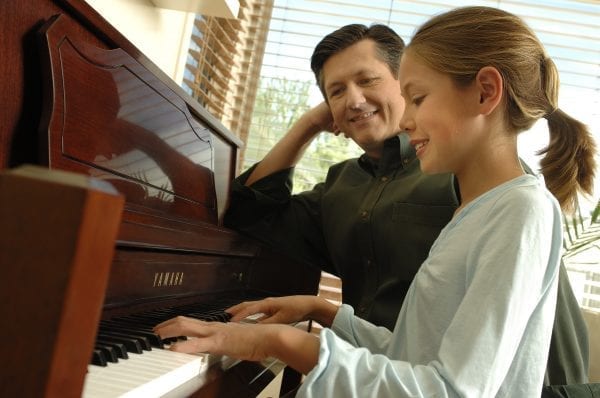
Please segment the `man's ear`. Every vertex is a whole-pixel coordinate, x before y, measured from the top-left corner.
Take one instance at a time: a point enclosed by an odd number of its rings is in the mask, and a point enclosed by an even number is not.
[[[503,78],[499,71],[494,67],[490,66],[486,66],[479,71],[476,77],[476,84],[480,96],[479,105],[481,114],[488,115],[497,108],[501,102],[503,95]]]

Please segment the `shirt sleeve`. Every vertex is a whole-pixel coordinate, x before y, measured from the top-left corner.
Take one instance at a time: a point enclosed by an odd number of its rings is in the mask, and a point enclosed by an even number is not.
[[[342,304],[338,310],[333,323],[331,329],[337,336],[351,344],[352,346],[368,348],[370,352],[383,354],[387,352],[392,333],[388,328],[377,326],[361,318],[354,316],[354,311],[352,307],[346,304]]]
[[[284,169],[267,176],[255,182],[249,187],[244,184],[256,166],[254,165],[233,181],[229,205],[224,218],[224,225],[253,237],[284,253],[290,257],[312,266],[318,267],[329,272],[334,272],[323,235],[321,223],[321,208],[320,203],[324,184],[317,184],[312,190],[292,195],[292,186],[293,168]]]
[[[343,398],[378,397],[448,397],[448,394],[443,393],[446,389],[444,382],[434,367],[428,366],[413,366],[408,362],[393,360],[382,354],[375,354],[365,347],[356,347],[339,337],[331,329],[323,329],[321,336],[319,360],[315,368],[307,375],[296,396],[310,398],[335,397]]]

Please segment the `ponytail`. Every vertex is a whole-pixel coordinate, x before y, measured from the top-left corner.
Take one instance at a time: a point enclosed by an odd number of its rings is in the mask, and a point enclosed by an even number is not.
[[[569,212],[575,209],[578,191],[592,195],[595,170],[595,160],[596,146],[590,133],[585,125],[557,108],[544,117],[547,119],[550,136],[550,140],[547,147],[537,153],[544,156],[540,163],[541,169],[547,187],[557,199],[563,210]]]

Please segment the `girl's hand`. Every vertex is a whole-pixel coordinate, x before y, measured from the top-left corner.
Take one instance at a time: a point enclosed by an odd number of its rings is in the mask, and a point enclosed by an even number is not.
[[[179,336],[189,336],[187,340],[177,342],[170,346],[170,350],[179,352],[192,353],[204,352],[219,355],[225,355],[242,360],[261,361],[271,356],[272,352],[269,344],[277,340],[275,336],[284,325],[258,325],[238,323],[207,322],[183,316],[179,316],[158,324],[153,329],[162,339]]]
[[[275,323],[292,324],[298,322],[309,320],[314,320],[326,327],[330,327],[337,312],[337,307],[318,296],[302,295],[295,296],[287,296],[240,303],[225,310],[232,315],[232,322],[240,321],[252,315],[262,314],[257,320],[258,323]]]
[[[267,298],[262,300],[256,301],[243,302],[224,310],[232,315],[231,322],[241,321],[249,316],[259,314],[263,315],[256,320],[260,323],[277,323],[290,324],[303,321],[308,320],[308,316],[313,310],[313,305],[315,296],[285,296],[287,297]]]
[[[154,332],[164,339],[169,337],[188,336],[187,340],[175,343],[169,349],[173,351],[188,353],[197,353],[202,352],[219,355],[224,355],[238,359],[252,361],[262,361],[268,358],[276,358],[302,373],[306,374],[317,364],[319,352],[319,339],[314,335],[288,325],[272,324],[260,324],[208,322],[186,317],[180,316],[161,323],[153,328]]]

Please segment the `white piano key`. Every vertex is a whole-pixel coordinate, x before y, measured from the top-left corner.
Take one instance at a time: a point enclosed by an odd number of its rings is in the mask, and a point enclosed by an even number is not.
[[[208,361],[205,355],[191,355],[155,348],[150,351],[146,351],[142,354],[129,353],[129,359],[120,359],[118,363],[110,363],[105,367],[88,365],[88,373],[85,380],[82,397],[87,398],[102,398],[121,397],[125,398],[152,397],[159,397],[176,388],[192,378],[198,375],[208,367]]]

